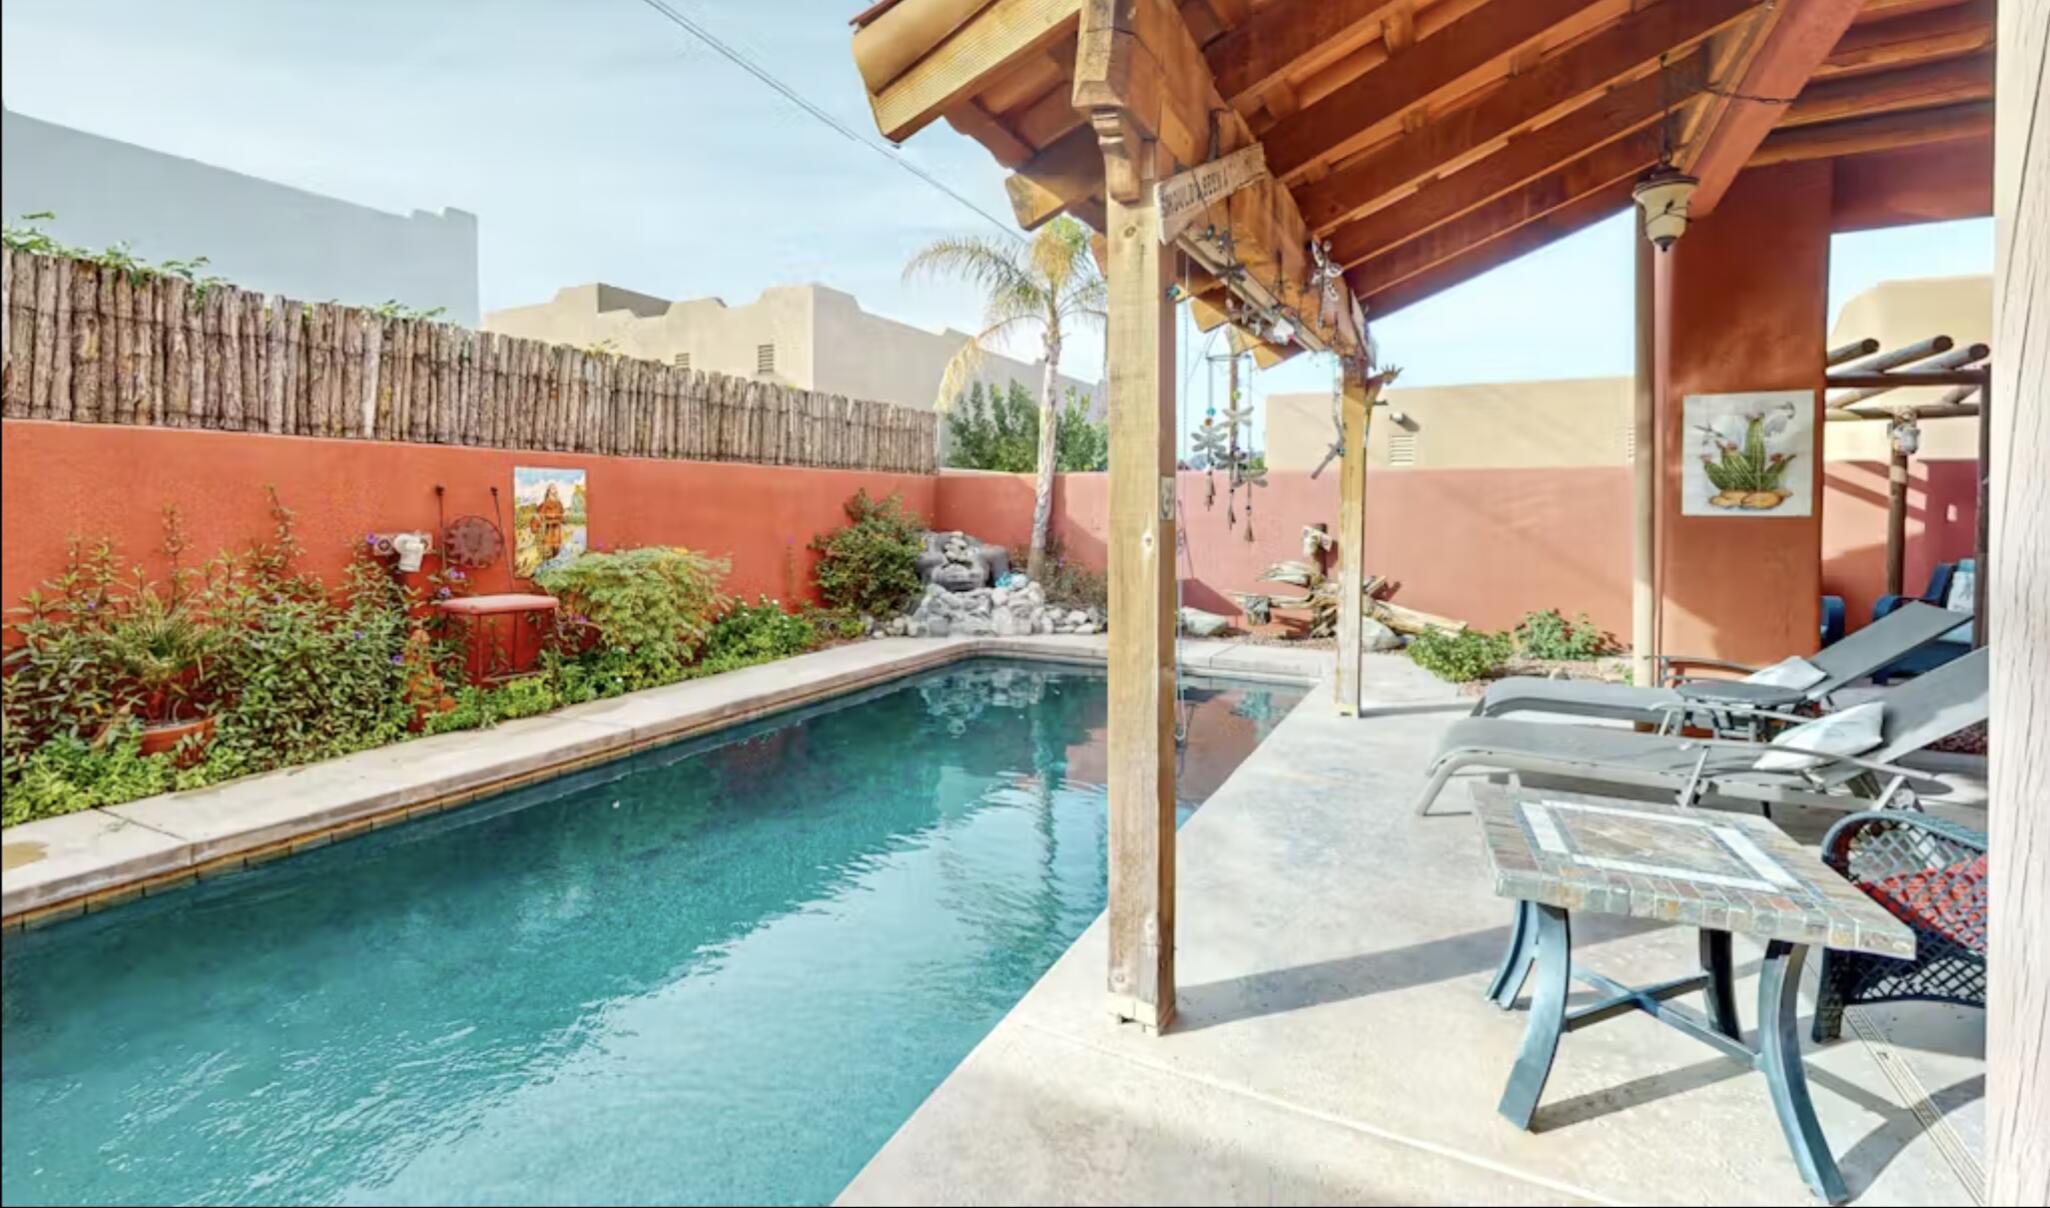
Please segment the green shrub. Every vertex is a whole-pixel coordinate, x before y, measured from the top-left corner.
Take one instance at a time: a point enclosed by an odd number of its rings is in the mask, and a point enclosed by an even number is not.
[[[588,626],[598,651],[610,653],[609,672],[628,691],[682,680],[727,601],[718,588],[730,564],[678,547],[648,547],[621,551],[587,553],[542,575],[536,582],[560,598],[571,623]]]
[[[921,590],[915,563],[923,549],[924,522],[895,496],[872,501],[863,489],[844,505],[849,524],[813,539],[809,547],[819,554],[815,575],[822,596],[829,608],[884,618],[905,611]]]
[[[1514,631],[1517,645],[1526,656],[1548,660],[1587,660],[1600,656],[1609,646],[1608,640],[1583,611],[1570,623],[1555,609],[1526,612]]]
[[[1489,677],[1497,673],[1514,652],[1514,642],[1509,634],[1468,630],[1454,635],[1426,632],[1413,639],[1408,648],[1409,655],[1417,664],[1441,678],[1456,683]]]
[[[96,744],[66,735],[46,741],[23,757],[0,798],[0,825],[10,826],[35,819],[125,802],[167,791],[178,783],[178,774],[170,756],[143,756],[140,752],[140,724],[132,720],[121,721]]]
[[[538,715],[551,711],[562,703],[552,676],[538,673],[485,688],[466,686],[455,691],[455,708],[428,714],[423,731],[430,735],[492,726],[500,722]]]
[[[762,595],[753,606],[742,602],[735,605],[712,626],[702,651],[701,665],[727,669],[788,657],[813,649],[820,641],[820,632],[809,617],[787,613],[777,602]]]

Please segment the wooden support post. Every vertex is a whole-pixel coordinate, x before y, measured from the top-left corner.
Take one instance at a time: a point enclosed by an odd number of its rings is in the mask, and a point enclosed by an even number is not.
[[[1900,595],[1903,591],[1909,476],[1909,460],[1894,434],[1889,430],[1889,502],[1886,562],[1887,594]]]
[[[1376,387],[1363,376],[1359,361],[1345,359],[1341,397],[1341,489],[1338,534],[1338,652],[1334,678],[1337,710],[1341,716],[1357,716],[1361,711],[1363,692],[1363,652],[1362,621],[1364,616],[1365,492],[1368,436]]]
[[[1657,489],[1662,450],[1656,438],[1656,303],[1654,247],[1644,235],[1641,211],[1637,219],[1634,258],[1635,301],[1632,454],[1633,511],[1632,530],[1632,683],[1648,688],[1658,684],[1656,653],[1656,555]]]
[[[1990,551],[1976,571],[1988,590],[1978,626],[1997,621],[1999,648],[1991,662],[1990,785],[1988,813],[1990,910],[1987,1075],[1988,1204],[2050,1204],[2050,1013],[2050,927],[2044,926],[2044,903],[2050,889],[2050,744],[2050,553],[2050,407],[2039,405],[2050,377],[2050,308],[2042,304],[2043,265],[2050,262],[2050,121],[2044,120],[2044,99],[2050,88],[2050,0],[2001,0],[1998,13],[1994,198],[1996,237],[1992,345],[1998,351],[1980,422],[1989,429],[1985,466],[1997,467],[1990,498]]]
[[[1109,538],[1109,772],[1108,983],[1113,1014],[1154,1031],[1166,1027],[1174,1012],[1175,825],[1174,736],[1176,593],[1175,481],[1175,402],[1172,250],[1163,246],[1152,184],[1159,174],[1154,142],[1132,139],[1129,123],[1104,123],[1106,152],[1135,167],[1137,188],[1108,202]]]
[[[1976,516],[1974,549],[1973,646],[1975,650],[1988,642],[1993,619],[1988,611],[1989,551],[1991,539],[1991,480],[1992,474],[1991,425],[1993,421],[1992,372],[1989,367],[1987,384],[1978,389],[1979,399],[1977,406]]]

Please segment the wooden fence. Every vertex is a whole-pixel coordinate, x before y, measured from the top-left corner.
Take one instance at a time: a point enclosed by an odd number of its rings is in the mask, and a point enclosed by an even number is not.
[[[176,277],[136,275],[90,262],[9,251],[5,255],[5,378],[0,410],[7,417],[624,455],[927,473],[935,471],[936,414],[710,373],[327,303],[306,303],[220,285],[202,288]]]

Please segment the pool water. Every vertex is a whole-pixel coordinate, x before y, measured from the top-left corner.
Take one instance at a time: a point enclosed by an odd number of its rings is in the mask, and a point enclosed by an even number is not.
[[[5,1063],[0,1195],[8,1203],[821,1203],[830,1199],[1105,905],[1104,678],[1089,670],[980,660],[671,747],[114,910],[6,939],[0,997]],[[1288,687],[1189,681],[1183,817],[1269,732],[1302,693]]]

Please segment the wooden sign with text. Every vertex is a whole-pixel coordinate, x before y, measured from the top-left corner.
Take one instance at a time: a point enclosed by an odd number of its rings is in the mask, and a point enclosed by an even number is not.
[[[1157,182],[1155,186],[1155,198],[1159,213],[1162,242],[1170,242],[1211,204],[1268,175],[1262,145],[1255,144]]]

